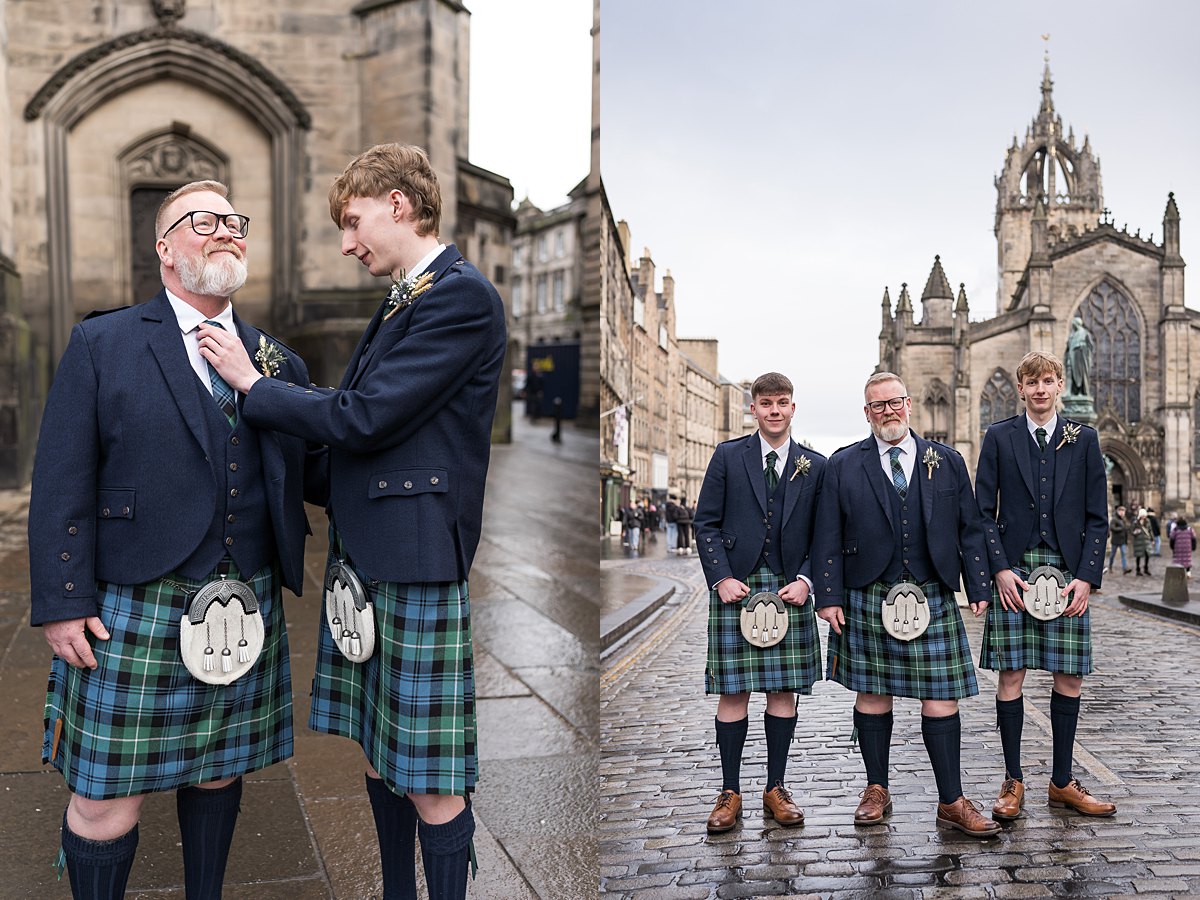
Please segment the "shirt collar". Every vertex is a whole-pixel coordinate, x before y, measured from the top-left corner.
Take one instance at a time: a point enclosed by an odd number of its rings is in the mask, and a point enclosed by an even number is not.
[[[1056,411],[1047,423],[1042,426],[1037,425],[1027,414],[1025,415],[1028,432],[1033,436],[1037,428],[1041,427],[1045,429],[1047,436],[1053,435],[1057,426],[1058,415]]]
[[[765,462],[766,457],[769,452],[774,451],[777,453],[780,460],[786,460],[790,449],[791,438],[789,433],[787,441],[777,449],[770,446],[760,431],[758,434],[760,445],[760,455]]]
[[[904,456],[911,456],[915,455],[916,447],[916,443],[911,430],[908,430],[903,440],[898,445],[893,445],[885,441],[873,434],[877,445],[878,452],[881,457],[889,455],[890,451],[893,446],[898,446]]]
[[[410,272],[406,273],[406,277],[411,278],[420,274],[430,267],[437,258],[445,249],[446,245],[442,243],[438,243],[436,247],[432,250],[415,265]]]
[[[187,334],[195,330],[202,323],[208,320],[205,315],[182,299],[173,294],[169,289],[165,289],[168,300],[173,310],[182,333]],[[234,324],[232,304],[227,301],[226,305],[222,311],[211,320],[220,323],[230,334],[236,334],[236,329]]]

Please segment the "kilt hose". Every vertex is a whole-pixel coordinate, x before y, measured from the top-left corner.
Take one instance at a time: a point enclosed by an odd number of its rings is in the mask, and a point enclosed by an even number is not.
[[[359,575],[375,611],[376,647],[373,656],[361,664],[348,661],[337,648],[322,613],[309,726],[314,731],[347,737],[360,744],[372,766],[395,793],[464,795],[475,788],[477,777],[477,734],[474,675],[467,581],[406,584],[371,580]]]
[[[224,560],[217,572],[248,582],[258,601],[265,629],[263,650],[251,671],[228,685],[208,685],[191,676],[180,657],[180,622],[192,594],[218,575],[199,581],[169,575],[157,581],[134,586],[97,583],[99,616],[112,637],[106,642],[87,635],[99,668],[92,670],[70,666],[58,657],[53,658],[45,708],[43,758],[61,771],[74,794],[97,800],[139,795],[240,776],[283,760],[293,755],[292,698],[287,638],[278,569],[273,563],[244,580],[231,560]]]
[[[910,641],[901,641],[887,632],[882,623],[881,608],[892,585],[878,581],[862,589],[848,589],[841,636],[831,628],[828,637],[827,669],[829,678],[856,692],[931,700],[948,700],[977,695],[978,688],[965,629],[952,592],[935,579],[921,586],[931,606],[931,623],[922,635]]]
[[[1092,646],[1090,630],[1090,610],[1080,616],[1061,616],[1046,623],[1023,611],[1010,612],[1001,605],[997,590],[993,585],[993,598],[986,615],[980,655],[980,668],[1007,671],[1030,668],[1071,675],[1082,676],[1092,673]],[[1055,566],[1064,572],[1068,585],[1073,578],[1061,554],[1042,545],[1024,552],[1019,565],[1014,570],[1025,580],[1034,569],[1044,565]]]
[[[710,591],[708,649],[705,682],[705,694],[732,694],[748,692],[793,692],[811,695],[813,684],[821,678],[819,644],[812,597],[802,606],[786,604],[789,614],[787,631],[780,643],[768,648],[755,647],[745,640],[740,631],[740,614],[746,602],[722,603],[715,589]],[[745,600],[763,591],[777,592],[788,583],[768,567],[762,565],[746,581],[751,591]]]

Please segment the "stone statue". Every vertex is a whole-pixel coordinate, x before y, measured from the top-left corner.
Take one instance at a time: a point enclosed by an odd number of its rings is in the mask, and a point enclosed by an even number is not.
[[[1094,340],[1085,326],[1081,317],[1076,316],[1072,320],[1064,361],[1064,372],[1065,388],[1062,400],[1066,414],[1090,424],[1095,422],[1096,416],[1091,387],[1091,376],[1095,347]]]

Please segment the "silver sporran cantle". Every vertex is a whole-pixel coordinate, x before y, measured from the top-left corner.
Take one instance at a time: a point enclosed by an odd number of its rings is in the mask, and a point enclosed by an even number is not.
[[[758,648],[767,648],[775,645],[782,641],[788,628],[789,616],[786,604],[778,594],[773,592],[761,592],[752,596],[740,612],[740,630],[746,641]]]
[[[182,659],[189,672],[200,681],[210,684],[228,684],[244,675],[255,665],[263,647],[265,634],[263,619],[255,593],[245,582],[223,576],[218,580],[209,582],[196,593],[181,620],[180,651]]]
[[[328,566],[324,583],[325,610],[327,623],[335,644],[343,655],[352,662],[359,663],[366,661],[372,656],[375,648],[375,624],[374,609],[360,580],[351,568],[341,560],[334,559]]]
[[[1068,598],[1062,597],[1061,592],[1067,583],[1065,575],[1061,570],[1053,566],[1043,565],[1033,570],[1025,580],[1029,587],[1024,593],[1023,598],[1026,611],[1035,618],[1044,621],[1049,621],[1061,616],[1069,602]]]
[[[910,641],[918,637],[926,631],[930,623],[930,610],[928,601],[921,587],[914,583],[905,581],[897,584],[890,590],[881,606],[881,621],[888,633],[899,640]]]

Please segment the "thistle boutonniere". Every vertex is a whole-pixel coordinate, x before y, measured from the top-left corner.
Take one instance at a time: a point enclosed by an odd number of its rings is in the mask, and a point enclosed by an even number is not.
[[[1081,431],[1081,427],[1078,423],[1068,422],[1064,424],[1062,437],[1055,449],[1056,451],[1061,448],[1064,444],[1073,444],[1078,438]]]
[[[433,272],[426,272],[418,277],[410,278],[402,275],[401,279],[393,283],[388,295],[383,320],[385,321],[398,312],[408,307],[415,299],[432,287]]]
[[[794,480],[797,474],[807,476],[811,468],[811,461],[806,455],[800,455],[794,461],[795,468],[788,481]]]
[[[277,374],[281,365],[285,360],[285,356],[276,344],[268,342],[265,335],[260,335],[259,346],[254,357],[264,375],[270,377]]]
[[[940,467],[941,457],[932,446],[927,448],[922,460],[922,462],[927,468],[928,472],[927,479],[931,480],[933,470]]]

